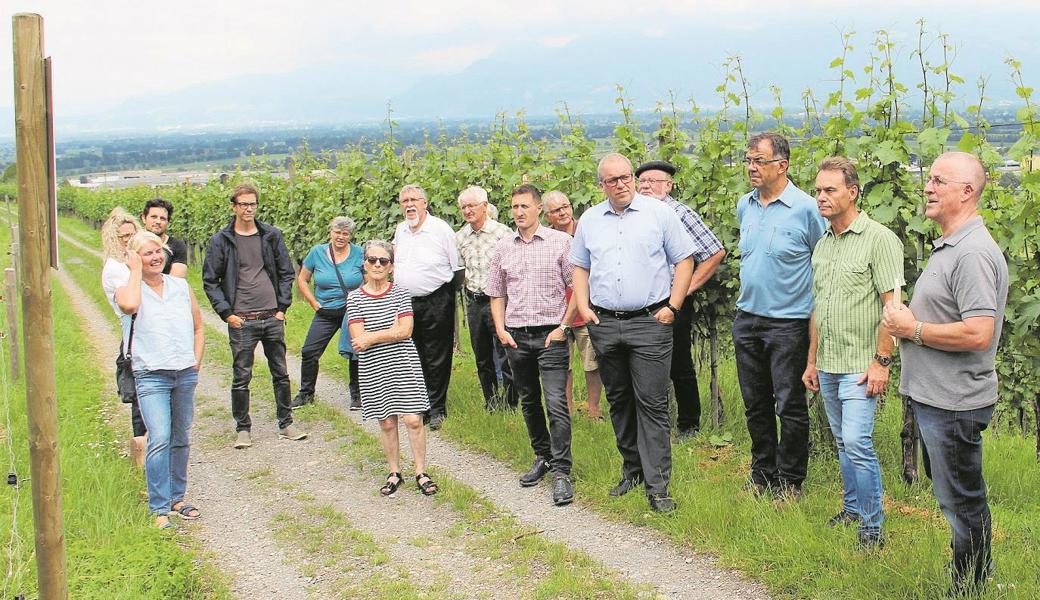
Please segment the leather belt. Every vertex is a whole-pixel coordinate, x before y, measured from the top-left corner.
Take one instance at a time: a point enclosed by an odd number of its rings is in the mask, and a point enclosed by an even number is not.
[[[559,325],[542,325],[540,326],[518,326],[520,327],[507,326],[506,329],[511,332],[516,331],[531,334],[546,334],[559,327]]]
[[[597,314],[602,315],[610,316],[619,320],[626,320],[637,317],[644,316],[653,316],[656,311],[668,305],[669,299],[667,298],[660,301],[640,309],[629,311],[619,311],[606,309],[595,305],[590,306]]]
[[[277,312],[276,310],[267,310],[265,311],[241,312],[235,312],[234,314],[246,321],[262,320],[274,317]]]
[[[490,298],[489,296],[483,293],[479,292],[472,292],[467,289],[464,289],[464,292],[468,300],[480,302],[488,301]]]

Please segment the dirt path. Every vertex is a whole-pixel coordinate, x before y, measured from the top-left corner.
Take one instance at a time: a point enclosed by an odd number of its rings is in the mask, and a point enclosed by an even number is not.
[[[278,597],[288,598],[327,597],[341,593],[344,585],[366,578],[375,580],[388,575],[386,564],[408,570],[408,580],[422,588],[429,582],[446,597],[518,598],[527,595],[512,576],[467,536],[452,534],[463,524],[455,510],[435,506],[417,493],[399,493],[389,502],[374,493],[374,473],[342,449],[350,441],[328,425],[307,423],[312,435],[304,442],[279,441],[274,431],[269,386],[261,376],[255,379],[254,421],[254,447],[244,452],[229,448],[233,433],[227,407],[228,369],[208,363],[201,374],[197,398],[189,493],[206,515],[189,528],[211,552],[218,565],[232,577],[232,590],[241,598]],[[687,599],[768,599],[763,586],[716,566],[711,558],[678,548],[654,530],[606,520],[578,503],[559,510],[548,506],[548,487],[521,490],[516,483],[517,473],[495,459],[463,449],[431,432],[428,460],[478,492],[503,511],[514,516],[525,528],[584,553],[632,585],[654,590],[652,596]],[[324,553],[308,554],[306,537],[314,537],[315,514],[334,515],[355,538],[370,539],[389,560],[383,564],[361,561],[346,566]],[[109,324],[111,315],[103,313],[66,277],[60,278],[89,329],[107,366],[119,343]],[[373,422],[361,423],[359,413],[347,411],[347,386],[328,377],[319,377],[317,395],[374,435],[379,427]],[[206,323],[222,333],[227,326],[207,308],[204,313]],[[292,378],[298,379],[299,357],[288,356]],[[96,251],[63,233],[63,240],[96,255]],[[401,515],[410,515],[407,531],[400,526]]]

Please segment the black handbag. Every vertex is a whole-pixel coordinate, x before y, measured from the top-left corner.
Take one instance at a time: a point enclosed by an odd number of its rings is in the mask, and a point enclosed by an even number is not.
[[[125,352],[121,341],[120,353],[116,359],[116,376],[117,388],[120,398],[123,403],[132,403],[137,401],[136,385],[132,365],[132,346],[136,314],[131,316],[131,325],[128,343]]]

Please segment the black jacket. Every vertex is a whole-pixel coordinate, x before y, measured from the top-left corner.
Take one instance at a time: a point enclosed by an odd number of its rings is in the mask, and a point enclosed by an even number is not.
[[[234,229],[234,216],[228,226],[218,232],[210,239],[203,266],[203,287],[214,311],[224,320],[233,313],[238,275],[238,260]],[[256,226],[260,237],[264,269],[270,278],[276,293],[277,309],[283,312],[287,310],[292,301],[292,285],[295,278],[295,274],[282,233],[278,228],[256,221]]]

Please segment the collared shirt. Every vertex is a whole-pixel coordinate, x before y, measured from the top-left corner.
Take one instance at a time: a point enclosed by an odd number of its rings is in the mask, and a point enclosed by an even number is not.
[[[1005,258],[986,228],[980,215],[965,223],[948,238],[940,238],[933,242],[934,249],[924,270],[917,281],[909,307],[918,321],[929,323],[953,323],[980,316],[994,318],[994,334],[989,347],[981,351],[946,351],[926,346],[917,346],[910,340],[901,340],[900,348],[902,363],[900,392],[921,403],[952,411],[972,410],[989,406],[997,401],[998,385],[995,367],[995,355],[1002,328],[1008,292],[1008,270]]]
[[[679,218],[684,228],[696,244],[697,248],[693,255],[696,262],[701,263],[724,249],[722,243],[706,225],[699,215],[687,205],[679,202],[670,196],[666,196],[662,201],[674,211]]]
[[[619,216],[612,209],[608,200],[587,209],[581,217],[570,253],[570,263],[589,271],[590,300],[592,304],[610,310],[624,311],[637,310],[668,298],[671,293],[672,276],[670,267],[694,254],[696,247],[673,210],[654,198],[636,194],[630,204]]]
[[[421,297],[429,295],[453,279],[455,271],[461,269],[454,231],[447,223],[428,213],[418,231],[412,232],[407,223],[403,222],[397,226],[393,240],[395,251],[394,281],[408,292],[411,297]]]
[[[485,292],[492,298],[506,298],[505,326],[512,327],[555,325],[561,323],[567,308],[566,290],[572,285],[573,267],[568,259],[573,239],[568,235],[541,225],[535,231],[530,241],[525,241],[518,232],[498,242],[491,263]]]
[[[902,244],[894,233],[861,212],[843,233],[836,236],[829,225],[812,254],[815,328],[818,340],[816,364],[818,370],[834,374],[861,373],[867,370],[877,349],[878,334],[883,306],[881,295],[904,285]]]
[[[460,261],[460,266],[466,270],[465,283],[466,289],[473,293],[482,293],[488,277],[488,271],[495,247],[499,240],[509,236],[512,232],[511,228],[487,217],[483,226],[475,232],[470,224],[464,225],[455,235]]]
[[[789,181],[779,198],[764,207],[759,203],[759,193],[757,189],[743,196],[737,203],[737,213],[740,224],[740,291],[736,307],[745,312],[768,318],[809,318],[813,307],[811,257],[813,249],[828,225],[819,214],[815,200]]]
[[[195,366],[194,343],[194,328],[189,285],[185,279],[163,275],[163,287],[161,296],[145,283],[141,282],[141,296],[136,321],[129,315],[121,313],[124,347],[127,346],[131,324],[135,330],[131,348],[133,371],[180,370]]]

